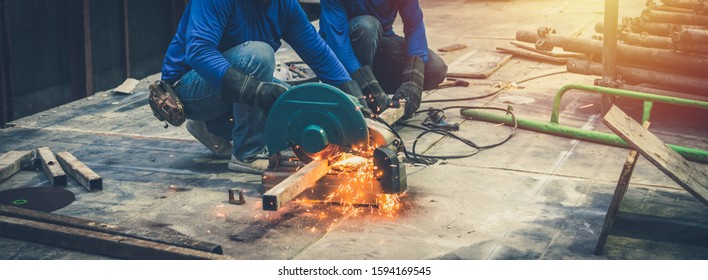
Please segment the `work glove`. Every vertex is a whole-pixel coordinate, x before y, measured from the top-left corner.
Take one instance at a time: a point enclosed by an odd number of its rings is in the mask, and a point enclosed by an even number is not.
[[[393,100],[397,101],[403,99],[406,101],[405,109],[403,119],[410,119],[420,106],[422,95],[424,79],[425,65],[424,61],[418,56],[412,56],[405,66],[402,79],[402,83],[393,96]]]
[[[355,80],[360,87],[362,92],[365,97],[369,107],[374,113],[378,114],[390,107],[390,99],[383,90],[373,74],[371,67],[367,65],[361,67],[351,75],[353,80]]]
[[[352,80],[341,84],[337,87],[346,93],[349,98],[357,105],[362,113],[365,117],[369,117],[373,116],[373,113],[368,106],[365,98],[359,86],[355,81]]]
[[[243,72],[236,68],[232,67],[227,70],[222,81],[222,100],[228,102],[237,103],[255,106],[261,109],[267,114],[279,96],[289,89],[279,83],[261,81],[254,77]]]

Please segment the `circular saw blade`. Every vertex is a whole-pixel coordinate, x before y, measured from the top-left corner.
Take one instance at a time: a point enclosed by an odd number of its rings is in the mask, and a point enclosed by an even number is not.
[[[335,87],[319,83],[306,83],[292,88],[279,97],[269,113],[266,125],[266,138],[268,150],[272,153],[278,152],[291,147],[300,160],[308,162],[315,158],[328,158],[342,150],[349,150],[360,149],[366,146],[369,140],[369,133],[366,122],[357,105],[343,92]]]

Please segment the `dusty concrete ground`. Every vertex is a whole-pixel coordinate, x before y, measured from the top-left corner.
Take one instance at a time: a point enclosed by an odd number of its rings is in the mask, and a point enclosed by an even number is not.
[[[137,92],[130,96],[116,95],[106,92],[15,121],[16,127],[0,131],[0,152],[46,146],[56,151],[68,150],[104,177],[104,191],[90,194],[72,180],[67,188],[76,194],[77,201],[57,213],[169,234],[179,234],[223,245],[225,255],[238,259],[708,259],[706,238],[682,240],[676,236],[705,236],[708,209],[644,159],[639,160],[621,211],[633,217],[660,217],[659,222],[634,223],[632,219],[619,221],[607,243],[605,255],[592,254],[619,174],[627,155],[627,150],[521,130],[506,144],[464,159],[449,160],[429,166],[407,165],[409,190],[403,198],[404,208],[393,218],[380,216],[375,210],[348,211],[337,206],[292,203],[277,212],[260,211],[260,176],[229,173],[224,160],[216,160],[181,127],[165,129],[152,116],[146,103],[147,84],[159,76],[150,76],[142,81]],[[540,26],[555,27],[561,35],[590,38],[595,21],[602,19],[602,1],[516,1],[512,2],[438,1],[422,1],[430,48],[435,49],[455,43],[467,44],[467,49],[442,55],[449,65],[473,49],[492,51],[498,46],[508,46],[518,29],[534,30]],[[428,91],[425,100],[477,96],[497,90],[492,84],[524,81],[519,89],[510,88],[493,97],[459,103],[424,103],[423,108],[455,105],[507,107],[505,101],[525,97],[526,104],[512,104],[517,117],[548,121],[554,92],[567,83],[592,84],[594,77],[564,73],[536,79],[531,78],[566,69],[562,67],[515,57],[486,80],[473,80],[470,87]],[[706,113],[658,106],[653,117],[652,131],[668,142],[708,150]],[[560,123],[609,133],[601,121],[599,95],[574,91],[564,98]],[[0,237],[0,259],[95,259],[104,257]],[[508,127],[460,118],[458,109],[447,111],[449,121],[462,123],[459,134],[481,145],[498,141],[509,131]],[[422,139],[417,150],[432,154],[456,154],[470,150],[452,139],[433,136]],[[22,171],[0,185],[0,190],[49,185],[42,172]],[[246,205],[236,206],[227,203],[227,190],[236,187],[246,190]],[[645,1],[622,1],[620,15],[638,16]],[[640,103],[625,101],[621,107],[635,116],[641,112]],[[412,128],[401,128],[400,132],[409,145],[419,132]],[[423,119],[420,115],[409,122],[417,124]],[[697,164],[705,171],[708,165]]]

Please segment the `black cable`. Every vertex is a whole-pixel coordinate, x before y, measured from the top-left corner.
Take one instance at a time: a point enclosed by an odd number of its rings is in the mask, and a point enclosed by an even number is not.
[[[514,125],[508,136],[500,142],[484,146],[479,146],[472,141],[459,136],[447,130],[436,128],[430,129],[430,128],[413,125],[405,123],[401,123],[401,125],[423,130],[415,139],[410,153],[406,148],[402,138],[394,128],[379,117],[375,115],[374,119],[385,125],[399,140],[400,146],[406,157],[408,159],[416,163],[422,163],[427,165],[432,164],[434,160],[456,159],[469,157],[474,155],[485,149],[496,147],[505,143],[513,137],[518,127],[518,123],[514,115],[511,111],[511,107],[504,108],[492,107],[464,106],[452,106],[439,109],[429,109],[417,111],[416,114],[432,111],[439,112],[450,109],[469,109],[492,110],[504,111],[511,115]],[[433,133],[453,138],[476,150],[471,153],[459,155],[425,155],[416,153],[416,146],[418,141],[426,134]]]

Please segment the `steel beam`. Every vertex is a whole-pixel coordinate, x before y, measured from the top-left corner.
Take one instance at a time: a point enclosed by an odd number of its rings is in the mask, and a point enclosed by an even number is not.
[[[9,22],[9,0],[2,0],[0,3],[0,128],[4,128],[8,122],[12,120],[12,102],[10,73],[11,69]]]
[[[614,86],[617,76],[617,72],[616,68],[617,62],[618,36],[618,20],[619,0],[605,0],[604,17],[604,21],[607,25],[603,33],[603,49],[602,80],[601,84],[604,86]]]

